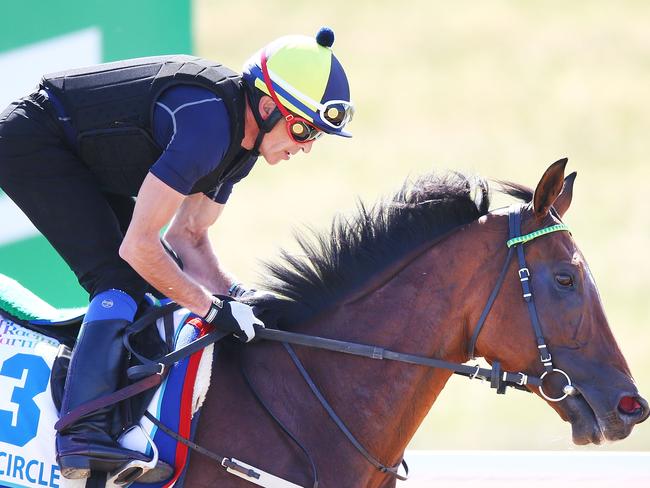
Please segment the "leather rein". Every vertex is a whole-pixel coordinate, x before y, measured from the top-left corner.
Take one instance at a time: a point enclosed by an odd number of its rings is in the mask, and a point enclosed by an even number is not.
[[[558,402],[577,393],[567,373],[554,367],[551,356],[543,336],[530,285],[530,271],[526,264],[523,245],[538,237],[557,231],[569,231],[562,222],[521,236],[522,204],[510,206],[508,216],[509,225],[508,250],[502,269],[474,330],[468,348],[469,358],[474,359],[475,346],[482,328],[503,284],[515,251],[518,258],[518,275],[536,339],[544,372],[541,376],[534,376],[523,373],[502,371],[499,361],[493,361],[490,368],[450,362],[444,360],[397,352],[377,346],[337,340],[268,328],[256,328],[256,338],[282,343],[296,367],[314,395],[340,430],[357,450],[378,470],[405,481],[408,476],[408,467],[403,459],[394,466],[386,466],[369,453],[347,428],[318,389],[290,345],[296,345],[326,350],[378,360],[388,360],[428,367],[445,369],[466,377],[485,381],[501,395],[510,387],[530,392],[526,385],[535,386],[547,401]],[[179,308],[177,304],[168,304],[143,316],[130,326],[124,338],[124,345],[144,364],[129,368],[128,376],[138,382],[112,394],[80,406],[60,419],[55,428],[59,430],[73,423],[87,413],[124,399],[160,383],[165,371],[174,363],[223,338],[227,333],[216,330],[182,348],[155,360],[151,360],[138,354],[130,344],[129,337],[142,330],[154,320]],[[544,378],[551,373],[562,374],[566,382],[561,396],[553,398],[546,394],[542,387]],[[313,469],[314,488],[318,487],[318,477],[314,463],[309,454],[293,435],[287,430],[254,390],[246,374],[246,381],[257,399],[271,416],[303,451],[309,459]],[[225,467],[237,468],[237,464],[232,460],[211,452],[174,433],[173,437],[200,453],[218,461]],[[401,464],[405,467],[406,476],[397,473]],[[165,427],[158,420],[150,418],[159,427]],[[255,477],[249,470],[240,469]],[[151,381],[156,376],[158,381]]]

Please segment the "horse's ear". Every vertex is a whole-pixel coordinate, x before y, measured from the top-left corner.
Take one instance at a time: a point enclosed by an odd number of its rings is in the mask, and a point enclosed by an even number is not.
[[[555,162],[547,169],[537,185],[533,197],[533,204],[535,217],[539,221],[543,220],[548,214],[549,210],[560,194],[564,183],[564,170],[568,160],[566,157]]]
[[[577,175],[576,171],[571,173],[564,180],[564,184],[562,190],[560,194],[555,201],[556,202],[552,206],[556,209],[560,216],[564,216],[570,205],[572,200],[573,187],[575,179]]]

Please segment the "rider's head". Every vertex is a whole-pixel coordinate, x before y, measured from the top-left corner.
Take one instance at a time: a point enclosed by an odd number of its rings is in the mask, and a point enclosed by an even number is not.
[[[261,137],[272,130],[280,119],[285,118],[286,133],[294,144],[306,146],[323,133],[352,137],[344,129],[352,117],[354,109],[350,99],[349,85],[345,72],[331,49],[335,36],[330,28],[321,28],[315,38],[306,36],[285,36],[270,43],[251,57],[243,66],[243,77],[252,111],[260,130],[259,145],[262,141]],[[268,115],[259,109],[266,104],[274,108]]]

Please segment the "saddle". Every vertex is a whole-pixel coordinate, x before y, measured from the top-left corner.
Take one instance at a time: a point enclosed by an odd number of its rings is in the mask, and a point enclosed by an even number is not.
[[[198,421],[198,411],[208,390],[213,347],[187,358],[170,368],[164,382],[164,388],[153,388],[125,401],[116,404],[112,432],[124,447],[142,452],[156,451],[162,460],[175,467],[175,478],[182,474],[187,454],[177,450],[184,449],[174,439],[155,427],[144,415],[152,416],[175,431],[184,433],[189,437],[193,424]],[[58,349],[51,363],[49,383],[52,409],[52,424],[57,420],[72,349],[85,312],[86,308],[58,309],[51,306],[13,280],[0,274],[0,320],[6,333],[11,328],[14,333],[24,328],[35,332],[34,337],[47,337],[50,350],[58,344]],[[130,346],[144,357],[153,358],[160,357],[191,342],[205,332],[202,321],[189,315],[186,309],[168,313],[130,337]],[[42,454],[42,460],[48,459],[53,473],[58,468],[54,459],[54,443],[40,442],[40,449],[47,448],[50,452]],[[148,297],[135,319],[162,305],[155,298]],[[180,405],[181,398],[190,399],[192,405]],[[136,483],[129,486],[151,487],[156,485]],[[180,411],[190,413],[189,418],[181,418]],[[124,387],[130,382],[125,373],[123,380]],[[19,456],[19,452],[12,447],[8,450]],[[41,408],[41,424],[46,416]],[[140,363],[132,356],[133,365]],[[0,435],[0,451],[4,439]]]

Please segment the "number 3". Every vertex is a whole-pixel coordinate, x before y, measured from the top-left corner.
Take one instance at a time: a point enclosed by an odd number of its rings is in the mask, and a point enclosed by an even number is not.
[[[20,380],[23,376],[23,371],[27,371],[23,387],[15,386],[10,401],[18,405],[16,425],[12,425],[13,412],[0,409],[0,441],[21,447],[35,437],[37,433],[40,414],[40,410],[32,398],[45,391],[49,380],[50,370],[43,358],[27,354],[16,354],[4,362],[0,370],[0,375]]]

